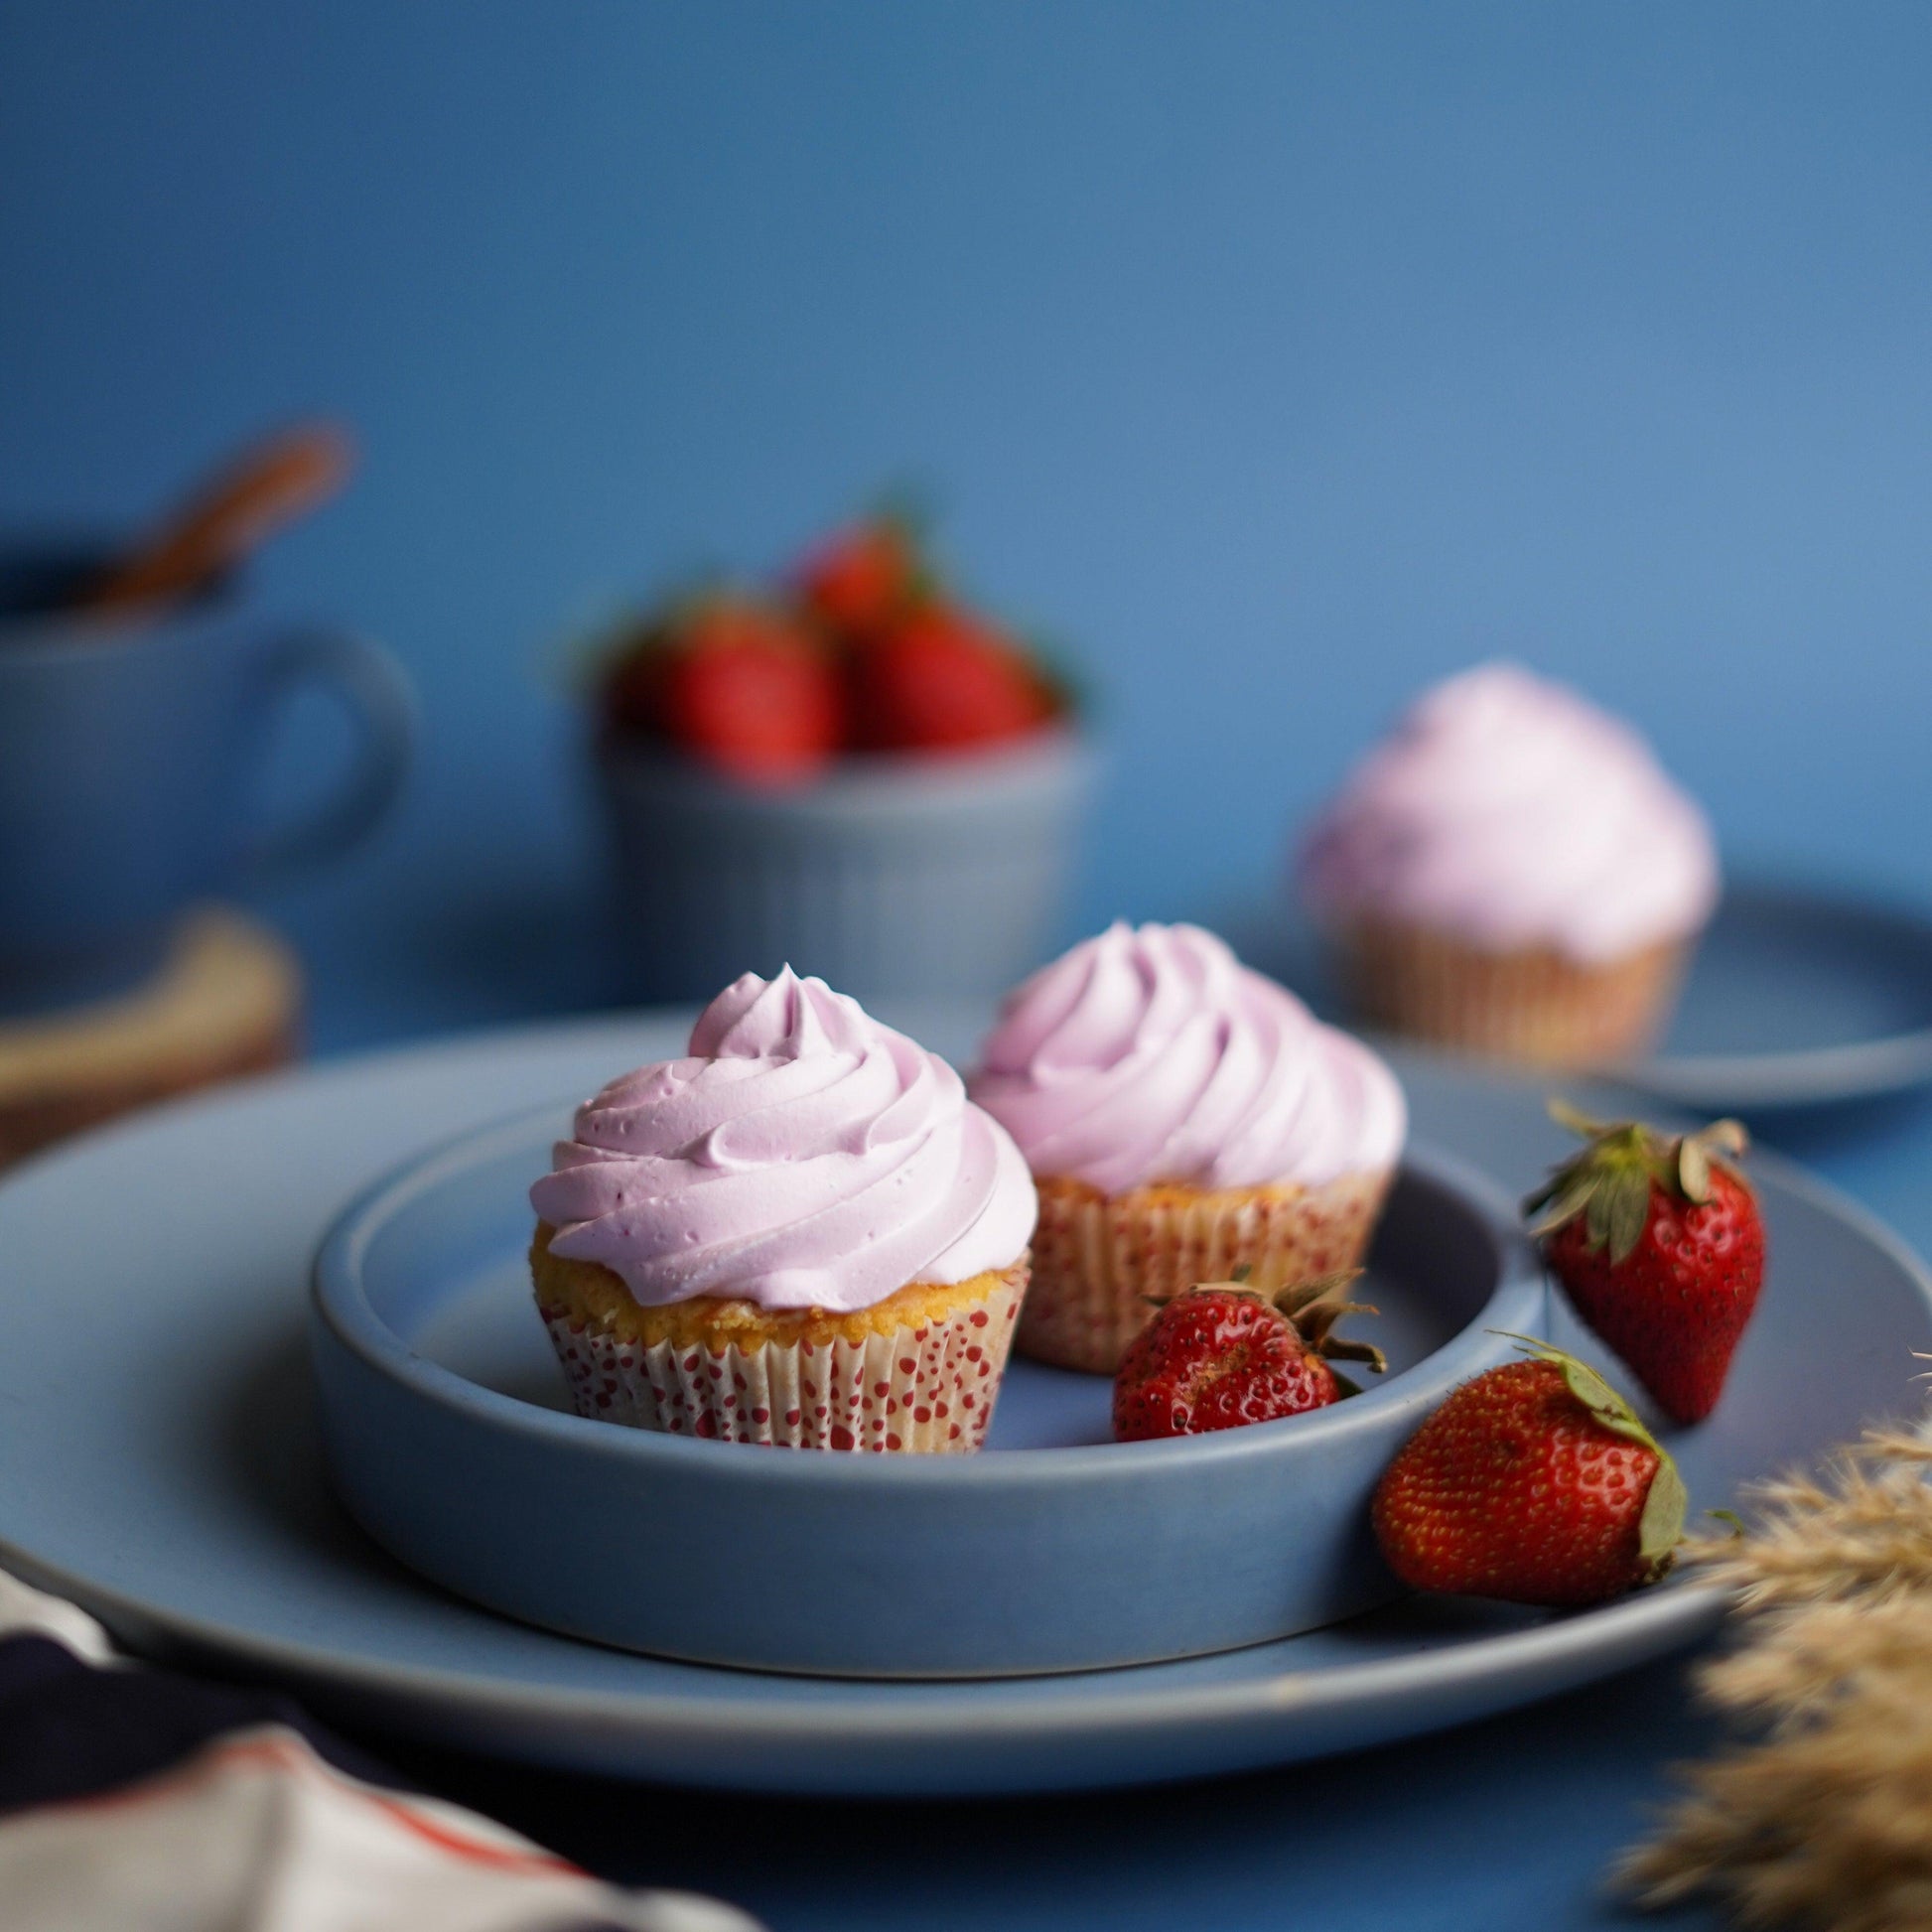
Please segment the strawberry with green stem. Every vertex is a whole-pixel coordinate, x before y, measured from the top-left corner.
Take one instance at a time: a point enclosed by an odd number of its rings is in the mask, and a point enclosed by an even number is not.
[[[1234,1281],[1202,1284],[1155,1303],[1159,1312],[1130,1346],[1116,1374],[1113,1412],[1115,1440],[1126,1442],[1202,1433],[1273,1420],[1329,1405],[1356,1389],[1330,1366],[1335,1359],[1361,1362],[1380,1373],[1386,1363],[1374,1344],[1336,1335],[1333,1326],[1344,1314],[1376,1312],[1373,1308],[1347,1301],[1345,1292],[1361,1271],[1349,1271],[1264,1293],[1247,1285],[1245,1268]]]
[[[1665,1135],[1637,1121],[1597,1122],[1555,1100],[1551,1116],[1587,1143],[1524,1203],[1530,1233],[1541,1241],[1546,1260],[1584,1321],[1622,1357],[1671,1420],[1687,1425],[1708,1417],[1720,1399],[1734,1351],[1757,1303],[1764,1275],[1765,1236],[1757,1200],[1735,1164],[1749,1145],[1742,1125],[1726,1119],[1688,1135]]]
[[[1493,1368],[1457,1388],[1401,1449],[1377,1485],[1371,1515],[1382,1554],[1400,1580],[1414,1588],[1563,1608],[1601,1602],[1663,1576],[1681,1539],[1688,1498],[1676,1465],[1626,1403],[1595,1370],[1541,1341],[1516,1336],[1528,1358]]]

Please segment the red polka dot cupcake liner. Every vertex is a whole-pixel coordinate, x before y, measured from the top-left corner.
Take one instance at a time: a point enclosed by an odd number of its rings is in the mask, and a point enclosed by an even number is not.
[[[1033,1242],[1033,1278],[1016,1341],[1021,1354],[1061,1367],[1110,1375],[1156,1311],[1152,1298],[1171,1298],[1199,1283],[1230,1280],[1240,1267],[1256,1289],[1273,1290],[1355,1266],[1365,1252],[1394,1173],[1383,1172],[1344,1174],[1313,1188],[1288,1183],[1268,1187],[1190,1192],[1173,1185],[1150,1186],[1109,1197],[1078,1181],[1039,1178],[1040,1211]]]
[[[1006,1272],[983,1300],[921,1323],[855,1341],[732,1344],[720,1352],[693,1342],[644,1344],[558,1311],[542,1311],[580,1415],[677,1435],[791,1448],[875,1451],[969,1452],[980,1449],[989,1426],[1029,1281],[1025,1264]]]

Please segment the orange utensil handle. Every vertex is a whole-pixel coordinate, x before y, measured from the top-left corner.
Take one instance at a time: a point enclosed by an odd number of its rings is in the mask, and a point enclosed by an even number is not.
[[[345,431],[330,423],[311,423],[275,435],[224,469],[130,554],[109,568],[78,602],[91,611],[119,610],[184,595],[247,555],[273,532],[327,500],[343,485],[353,466],[353,450]]]

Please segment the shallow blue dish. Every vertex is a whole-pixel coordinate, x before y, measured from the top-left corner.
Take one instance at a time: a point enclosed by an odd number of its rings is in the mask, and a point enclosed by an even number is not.
[[[348,1208],[319,1252],[310,1330],[330,1461],[338,1491],[359,1522],[397,1557],[458,1593],[543,1626],[655,1654],[751,1668],[877,1677],[1011,1675],[1148,1663],[1277,1639],[1363,1611],[1399,1593],[1367,1529],[1370,1493],[1397,1449],[1458,1382],[1514,1352],[1504,1334],[1542,1331],[1546,1296],[1540,1269],[1515,1232],[1509,1198],[1457,1162],[1413,1150],[1392,1192],[1360,1295],[1380,1311],[1357,1320],[1391,1355],[1388,1380],[1325,1411],[1195,1439],[1122,1445],[1109,1440],[1110,1380],[1015,1362],[1001,1395],[991,1445],[978,1456],[835,1454],[673,1437],[569,1414],[561,1373],[533,1306],[524,1256],[532,1227],[526,1192],[571,1119],[563,1105],[486,1130],[405,1167]]]
[[[1654,1096],[1709,1113],[1797,1106],[1872,1097],[1932,1081],[1932,922],[1920,912],[1840,893],[1745,881],[1728,889],[1699,949],[1664,1042],[1648,1060],[1614,1070],[1616,1079]]]
[[[341,1722],[555,1766],[705,1786],[818,1793],[1020,1792],[1140,1783],[1274,1764],[1400,1738],[1519,1705],[1654,1657],[1713,1628],[1723,1603],[1687,1579],[1581,1615],[1551,1616],[1477,1603],[1413,1598],[1331,1627],[1215,1656],[1110,1671],[957,1682],[891,1683],[715,1669],[579,1641],[487,1611],[427,1584],[376,1546],[334,1501],[325,1475],[304,1332],[309,1269],[321,1233],[367,1178],[478,1121],[595,1088],[615,1070],[677,1049],[689,1019],[631,1017],[485,1035],[325,1066],[156,1111],[24,1166],[0,1181],[0,1564],[79,1599],[137,1650],[273,1679]],[[1867,1214],[1784,1163],[1753,1157],[1773,1240],[1771,1279],[1717,1415],[1672,1441],[1699,1510],[1732,1499],[1740,1482],[1813,1459],[1877,1416],[1922,1413],[1913,1350],[1932,1348],[1932,1299],[1923,1267]],[[1398,1059],[1418,1133],[1519,1190],[1566,1147],[1540,1096],[1405,1056]],[[986,1012],[938,1007],[886,1014],[944,1053],[969,1053]],[[1829,1307],[1834,1373],[1816,1373],[1821,1307]]]
[[[1872,1098],[1932,1083],[1932,918],[1920,911],[1837,891],[1748,878],[1730,883],[1696,954],[1662,1045],[1650,1056],[1601,1071],[1634,1091],[1709,1115],[1804,1107]],[[1293,910],[1250,907],[1224,924],[1245,956],[1346,1025],[1347,1011],[1327,973],[1313,930]]]

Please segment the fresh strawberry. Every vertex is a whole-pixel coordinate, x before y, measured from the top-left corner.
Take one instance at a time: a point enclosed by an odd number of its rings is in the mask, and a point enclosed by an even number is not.
[[[1200,1285],[1169,1301],[1130,1345],[1116,1375],[1112,1418],[1116,1440],[1125,1442],[1221,1430],[1293,1415],[1333,1403],[1346,1390],[1329,1364],[1328,1357],[1364,1361],[1379,1371],[1384,1365],[1379,1349],[1332,1335],[1332,1325],[1343,1313],[1375,1311],[1342,1299],[1354,1272],[1264,1295],[1237,1282]]]
[[[606,686],[607,713],[616,729],[660,738],[733,775],[754,783],[780,783],[809,777],[827,762],[838,749],[843,729],[843,693],[837,670],[819,641],[787,617],[744,598],[718,595],[676,610],[646,632],[620,660]]]
[[[792,585],[805,612],[836,638],[854,644],[880,635],[921,595],[927,579],[913,531],[903,519],[889,514],[843,529],[806,555],[793,572]]]
[[[1732,1163],[1748,1146],[1743,1127],[1727,1119],[1687,1136],[1665,1136],[1637,1122],[1596,1123],[1556,1101],[1551,1113],[1589,1143],[1525,1203],[1532,1233],[1542,1239],[1546,1258],[1582,1318],[1626,1362],[1668,1416],[1684,1425],[1705,1419],[1717,1406],[1737,1343],[1755,1308],[1764,1275],[1765,1237],[1757,1202]]]
[[[915,606],[855,655],[853,708],[856,743],[871,750],[945,750],[990,744],[1023,736],[1043,726],[1056,710],[1055,698],[1033,661],[1001,631],[953,606],[932,602]]]
[[[1411,1587],[1551,1606],[1600,1602],[1664,1574],[1681,1537],[1687,1497],[1676,1466],[1623,1400],[1592,1369],[1540,1342],[1524,1341],[1533,1358],[1493,1368],[1456,1389],[1398,1453],[1378,1484],[1371,1513],[1381,1552],[1398,1577]]]

